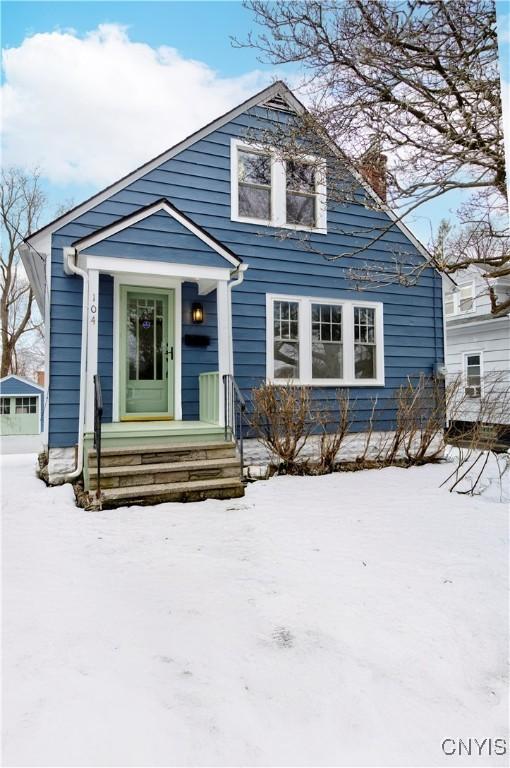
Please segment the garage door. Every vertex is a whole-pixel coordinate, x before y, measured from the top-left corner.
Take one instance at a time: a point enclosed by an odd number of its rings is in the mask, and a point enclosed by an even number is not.
[[[27,435],[40,434],[39,396],[23,396],[21,397],[2,397],[0,400],[0,435]]]

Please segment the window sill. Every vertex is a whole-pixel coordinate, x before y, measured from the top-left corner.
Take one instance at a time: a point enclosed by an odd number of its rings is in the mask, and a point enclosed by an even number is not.
[[[327,228],[319,227],[311,227],[303,225],[290,224],[286,223],[278,223],[274,221],[232,215],[231,216],[231,221],[235,222],[258,225],[259,226],[270,227],[276,229],[287,229],[293,231],[300,231],[318,234],[327,234]]]
[[[385,379],[357,379],[353,380],[339,379],[314,379],[309,381],[293,379],[294,380],[284,379],[272,379],[268,376],[267,383],[279,386],[291,385],[296,386],[304,386],[325,388],[330,387],[378,387],[385,386]]]

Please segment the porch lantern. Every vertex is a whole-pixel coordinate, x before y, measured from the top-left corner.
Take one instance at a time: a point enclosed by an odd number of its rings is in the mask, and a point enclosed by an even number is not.
[[[204,316],[203,307],[201,303],[192,303],[192,324],[200,324],[204,321]]]

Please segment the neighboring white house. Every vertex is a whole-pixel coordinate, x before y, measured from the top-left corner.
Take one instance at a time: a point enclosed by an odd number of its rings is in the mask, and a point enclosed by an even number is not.
[[[461,404],[451,416],[452,422],[469,423],[479,420],[487,424],[510,425],[510,312],[497,316],[492,315],[487,283],[478,269],[472,268],[456,275],[457,287],[445,286],[446,362],[448,378],[461,377],[464,397]],[[510,279],[492,281],[492,286],[501,299],[508,298],[510,294]]]

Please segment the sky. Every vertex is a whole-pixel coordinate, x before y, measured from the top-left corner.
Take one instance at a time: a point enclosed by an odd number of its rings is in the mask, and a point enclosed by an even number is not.
[[[277,69],[259,61],[255,50],[232,47],[231,36],[244,40],[253,26],[252,14],[236,0],[229,2],[147,2],[119,0],[115,2],[29,2],[9,0],[1,4],[3,130],[2,135],[3,163],[41,168],[44,189],[48,198],[47,219],[52,219],[59,208],[78,203],[271,83],[276,78],[285,79],[292,88],[299,83],[299,72],[295,66]],[[454,196],[430,204],[407,221],[417,236],[427,243],[432,226],[456,208],[460,198]],[[510,4],[498,2],[504,72],[509,72]]]

